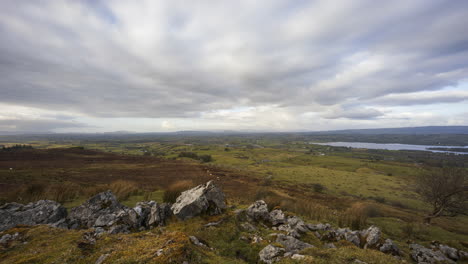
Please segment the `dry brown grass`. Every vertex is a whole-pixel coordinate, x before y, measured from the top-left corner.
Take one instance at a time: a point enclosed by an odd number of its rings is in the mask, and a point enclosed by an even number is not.
[[[137,194],[139,190],[139,186],[135,182],[126,180],[117,180],[109,184],[109,188],[116,196],[120,201],[126,200],[127,199],[131,196]]]
[[[165,190],[163,197],[163,201],[166,202],[174,203],[179,195],[184,191],[193,187],[194,187],[194,185],[193,181],[189,180],[184,180],[173,183]]]

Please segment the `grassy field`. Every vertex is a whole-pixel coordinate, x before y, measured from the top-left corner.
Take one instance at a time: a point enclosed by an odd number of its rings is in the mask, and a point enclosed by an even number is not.
[[[61,202],[68,208],[79,205],[93,194],[110,188],[125,205],[132,207],[137,201],[148,200],[164,201],[164,192],[174,184],[183,181],[191,187],[212,179],[224,190],[231,205],[242,207],[257,199],[264,199],[272,206],[279,206],[285,210],[299,215],[310,222],[328,222],[336,226],[361,229],[373,224],[382,228],[384,236],[393,238],[403,249],[407,250],[407,243],[412,241],[428,245],[430,241],[435,240],[466,250],[468,238],[468,216],[442,217],[434,220],[432,225],[424,225],[422,220],[429,208],[413,190],[415,176],[423,172],[422,163],[392,152],[375,153],[362,150],[338,149],[293,142],[283,144],[259,141],[263,144],[235,144],[191,143],[187,140],[172,142],[121,142],[84,144],[80,142],[32,142],[36,149],[13,152],[0,152],[0,200],[26,202],[41,199],[52,199]],[[240,233],[230,234],[228,226],[221,229],[220,239],[201,232],[201,223],[207,219],[200,219],[188,224],[175,224],[167,227],[170,232],[194,233],[226,252],[204,256],[212,262],[242,263],[228,251],[235,246],[247,256],[259,250],[232,241]],[[182,152],[191,152],[212,157],[211,163],[178,156]],[[326,260],[330,253],[318,250],[314,263],[334,263]],[[335,255],[343,254],[343,258],[353,254],[368,254],[360,251],[355,252],[343,246]],[[147,243],[159,243],[149,236]],[[27,232],[47,232],[41,229],[34,229]],[[136,235],[131,234],[128,238],[130,242]]]

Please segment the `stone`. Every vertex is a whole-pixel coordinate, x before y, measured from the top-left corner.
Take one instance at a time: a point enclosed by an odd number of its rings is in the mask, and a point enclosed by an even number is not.
[[[459,260],[468,260],[468,252],[460,250],[458,252]]]
[[[69,220],[71,228],[87,228],[109,226],[113,224],[116,220],[116,214],[126,207],[119,203],[114,195],[111,191],[107,191],[98,194],[94,196],[80,206],[71,209],[69,216]]]
[[[377,246],[379,242],[381,235],[381,231],[378,227],[374,226],[372,226],[370,227],[362,233],[365,238],[366,243],[364,247],[367,248],[372,248]]]
[[[315,225],[311,224],[306,224],[307,228],[311,231],[325,231],[330,229],[331,228],[330,224],[324,224],[320,223]]]
[[[360,239],[358,231],[349,231],[344,234],[344,239],[352,243],[358,247],[360,247],[361,240]]]
[[[276,262],[280,260],[282,255],[285,253],[285,250],[282,248],[274,246],[270,244],[269,244],[259,252],[259,257],[262,262],[269,264]]]
[[[259,243],[264,240],[263,239],[263,238],[259,236],[255,235],[254,235],[251,240],[253,244]]]
[[[199,239],[194,236],[189,236],[190,241],[195,245],[202,247],[208,248],[208,246],[203,243],[199,241]]]
[[[146,227],[159,226],[165,226],[168,220],[171,216],[172,215],[171,206],[169,203],[161,203],[163,204],[154,203],[151,207],[148,215],[144,224]]]
[[[96,264],[102,264],[109,255],[110,254],[104,254],[100,256],[95,263]]]
[[[326,243],[325,245],[324,243],[324,248],[331,249],[336,248],[336,246],[332,243]]]
[[[308,231],[310,231],[309,230],[303,220],[296,216],[291,216],[287,218],[287,222],[291,228],[300,233],[304,233]]]
[[[418,263],[427,263],[431,264],[440,263],[455,263],[455,262],[446,257],[441,251],[435,250],[430,249],[425,247],[418,244],[410,244],[409,246],[411,250],[410,254],[412,259]]]
[[[455,261],[458,261],[459,259],[459,257],[458,250],[454,248],[450,247],[446,245],[439,244],[438,247],[441,252],[447,257]]]
[[[257,228],[255,226],[248,222],[245,222],[240,224],[241,229],[248,232],[253,232],[257,231]]]
[[[123,233],[127,234],[130,233],[129,227],[126,225],[115,225],[111,227],[110,228],[108,231],[109,234],[114,234]]]
[[[280,233],[277,237],[276,242],[284,246],[286,252],[297,252],[306,248],[314,247],[312,245],[299,240],[291,236],[285,235]]]
[[[272,210],[269,215],[271,216],[269,217],[272,225],[275,226],[286,223],[286,218],[282,210],[278,209],[274,209],[276,210]]]
[[[393,242],[391,239],[386,239],[382,246],[379,249],[380,251],[384,253],[389,254],[396,256],[400,256],[401,254],[400,250],[399,249]]]
[[[174,215],[178,218],[182,220],[188,219],[199,215],[205,213],[211,215],[221,214],[226,207],[225,198],[224,193],[212,182],[214,181],[210,181],[205,184],[200,185],[189,190],[182,192],[180,196],[176,200],[176,202],[172,205],[171,209]]]
[[[172,206],[168,203],[164,203],[160,204],[154,201],[145,201],[143,202],[138,202],[133,209],[136,213],[138,225],[143,227],[148,228],[155,226],[164,226],[172,214],[170,207]]]
[[[246,211],[246,214],[249,219],[253,221],[257,221],[270,222],[270,216],[267,205],[264,200],[258,200],[249,206]]]
[[[41,200],[25,205],[17,203],[9,203],[0,207],[0,232],[14,227],[18,225],[55,224],[67,217],[67,210],[59,203],[49,200]]]
[[[362,261],[358,259],[356,259],[351,263],[360,264],[367,264],[367,262]]]
[[[0,245],[6,246],[9,242],[14,240],[18,238],[19,237],[19,233],[17,232],[12,235],[11,234],[7,234],[3,235],[0,239]]]
[[[305,259],[305,256],[300,254],[296,254],[292,255],[291,259],[296,260],[301,260]]]

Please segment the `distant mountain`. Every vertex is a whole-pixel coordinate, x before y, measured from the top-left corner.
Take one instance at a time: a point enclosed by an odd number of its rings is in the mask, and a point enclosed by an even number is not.
[[[413,135],[443,134],[468,134],[468,126],[426,126],[422,127],[413,127],[391,128],[363,129],[351,129],[343,130],[327,131],[309,132],[312,134],[356,134],[367,135],[390,134]]]

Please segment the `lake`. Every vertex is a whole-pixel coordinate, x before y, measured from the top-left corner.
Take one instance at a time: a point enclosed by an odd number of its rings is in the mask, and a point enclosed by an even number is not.
[[[418,145],[402,144],[392,143],[388,144],[378,143],[356,142],[328,142],[326,143],[314,143],[312,144],[323,145],[342,147],[360,148],[369,149],[375,149],[398,150],[408,150],[427,151],[443,153],[464,154],[468,154],[468,146],[452,146],[430,145]],[[451,151],[447,149],[463,149],[463,151],[466,149],[467,152],[456,151]],[[432,149],[435,148],[444,148],[440,150]]]

